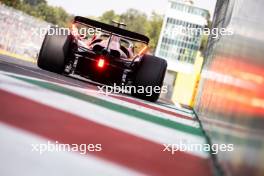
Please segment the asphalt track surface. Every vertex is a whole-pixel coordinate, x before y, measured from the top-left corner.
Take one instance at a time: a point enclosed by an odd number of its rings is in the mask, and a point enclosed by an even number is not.
[[[152,103],[133,98],[127,95],[114,94],[107,96],[98,92],[97,85],[86,81],[60,75],[39,69],[35,64],[6,56],[0,55],[0,171],[0,175],[7,176],[19,175],[24,176],[37,175],[66,176],[76,175],[80,176],[95,175],[179,175],[186,176],[197,175],[201,176],[212,175],[212,169],[210,155],[203,151],[192,150],[184,151],[177,151],[173,154],[168,151],[164,151],[164,144],[175,144],[180,142],[204,145],[206,141],[198,122],[191,110],[178,106],[173,106],[161,102]],[[33,149],[33,145],[50,143],[57,144],[100,144],[102,151],[88,151],[81,155],[81,149],[73,151],[46,151],[42,153]]]

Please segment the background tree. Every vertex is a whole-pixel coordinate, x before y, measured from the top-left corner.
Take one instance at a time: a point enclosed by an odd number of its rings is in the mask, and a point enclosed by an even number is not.
[[[119,16],[119,21],[123,22],[127,25],[127,29],[133,31],[143,34],[146,34],[147,21],[147,17],[145,13],[142,12],[135,9],[128,9],[127,11]]]
[[[154,12],[152,12],[152,14],[148,22],[147,28],[146,31],[146,35],[151,39],[149,45],[149,46],[152,50],[153,54],[154,53],[159,39],[159,36],[160,34],[163,21],[163,16],[158,14]]]
[[[21,6],[21,1],[19,0],[0,0],[0,2],[8,6],[13,6],[11,7],[17,8]]]
[[[112,22],[112,20],[117,20],[119,19],[119,15],[115,14],[114,10],[110,10],[105,12],[102,14],[103,15],[99,17],[99,21],[109,24],[113,23]]]
[[[32,5],[30,6],[35,6],[42,3],[47,4],[46,0],[24,0],[22,1],[26,4]]]

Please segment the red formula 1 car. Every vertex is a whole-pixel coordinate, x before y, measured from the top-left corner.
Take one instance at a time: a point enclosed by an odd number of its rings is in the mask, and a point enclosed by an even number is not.
[[[60,28],[54,27],[50,28],[44,39],[39,55],[37,64],[42,69],[61,74],[67,74],[69,75],[76,74],[99,83],[112,86],[115,85],[132,86],[136,89],[131,92],[133,96],[150,101],[156,101],[159,97],[162,87],[167,66],[167,62],[163,59],[153,56],[145,54],[149,40],[146,36],[124,29],[124,24],[115,22],[114,25],[105,24],[97,21],[78,16],[75,17],[71,28],[70,33],[66,33]],[[149,90],[153,91],[150,94]]]

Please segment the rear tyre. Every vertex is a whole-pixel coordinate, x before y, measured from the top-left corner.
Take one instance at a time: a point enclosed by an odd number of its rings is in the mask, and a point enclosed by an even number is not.
[[[154,102],[159,98],[162,88],[163,82],[167,67],[167,62],[163,59],[153,56],[148,55],[144,55],[142,58],[141,62],[136,72],[135,77],[134,83],[133,85],[137,88],[137,92],[133,92],[132,95],[138,98]],[[141,89],[142,91],[142,87],[144,87],[144,92],[140,91],[138,90]]]
[[[50,30],[50,34],[52,32],[56,34],[50,35],[46,34],[45,38],[42,45],[39,55],[37,63],[38,67],[42,68],[42,69],[61,74],[64,71],[65,67],[66,60],[69,52],[70,40],[70,39],[69,35],[59,35],[54,32],[55,30],[59,28],[52,27]]]

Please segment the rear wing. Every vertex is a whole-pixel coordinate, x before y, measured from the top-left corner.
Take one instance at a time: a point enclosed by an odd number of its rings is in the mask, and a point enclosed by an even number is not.
[[[149,43],[149,39],[148,37],[141,34],[129,31],[125,29],[119,28],[118,27],[103,23],[90,19],[79,16],[77,16],[74,18],[74,22],[76,23],[80,23],[84,25],[96,28],[100,28],[103,31],[105,31],[121,37],[136,41],[139,41],[144,43],[147,44]]]

